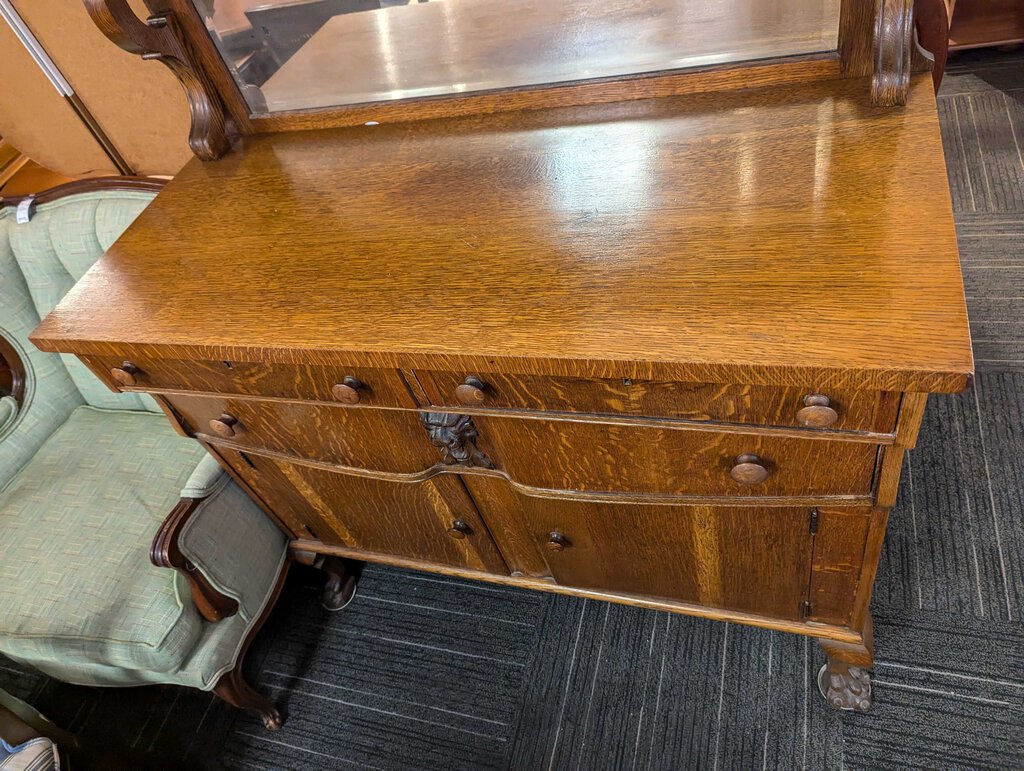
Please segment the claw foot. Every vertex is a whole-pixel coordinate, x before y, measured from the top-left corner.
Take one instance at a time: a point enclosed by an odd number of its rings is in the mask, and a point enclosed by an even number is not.
[[[278,731],[282,726],[284,721],[282,715],[278,710],[275,709],[271,712],[264,713],[260,716],[265,727],[269,731]]]
[[[321,606],[332,612],[341,610],[351,603],[355,596],[358,580],[358,576],[351,574],[329,574],[329,578],[321,595]]]
[[[870,709],[872,701],[870,673],[865,669],[839,661],[830,660],[820,670],[818,676],[819,689],[829,705],[837,709],[865,713]]]

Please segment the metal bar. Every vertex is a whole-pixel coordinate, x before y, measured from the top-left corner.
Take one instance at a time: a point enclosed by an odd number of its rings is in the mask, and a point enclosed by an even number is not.
[[[121,154],[55,64],[9,0],[0,0],[0,16],[10,28],[34,61],[60,95],[66,100],[119,171],[126,175],[134,175],[134,171]]]
[[[12,30],[54,87],[62,96],[67,97],[73,95],[74,91],[37,39],[21,18],[9,0],[0,0],[0,15]]]

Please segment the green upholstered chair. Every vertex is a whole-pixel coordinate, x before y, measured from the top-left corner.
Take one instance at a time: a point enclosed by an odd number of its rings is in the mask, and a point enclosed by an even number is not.
[[[36,204],[28,222],[20,222],[13,205],[0,209],[0,653],[66,682],[94,686],[133,686],[151,683],[177,684],[214,692],[232,704],[257,712],[271,729],[281,723],[274,705],[247,686],[240,674],[242,654],[275,600],[289,563],[287,537],[196,442],[178,435],[150,396],[112,393],[77,360],[35,350],[27,335],[155,196],[150,190],[107,190],[55,196]]]

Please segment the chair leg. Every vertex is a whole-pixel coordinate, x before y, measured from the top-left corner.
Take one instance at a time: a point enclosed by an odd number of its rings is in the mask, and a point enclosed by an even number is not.
[[[319,555],[313,566],[327,573],[327,581],[321,595],[321,603],[324,608],[331,611],[341,610],[351,602],[355,595],[360,571],[361,563],[348,560],[335,556]]]
[[[217,696],[232,706],[252,712],[259,716],[267,730],[274,731],[278,730],[283,725],[283,717],[273,703],[266,697],[254,690],[245,680],[241,672],[241,664],[222,676],[213,690]]]

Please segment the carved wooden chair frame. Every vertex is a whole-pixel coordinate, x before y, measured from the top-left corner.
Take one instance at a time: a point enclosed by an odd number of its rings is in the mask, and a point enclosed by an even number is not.
[[[26,382],[26,369],[25,365],[16,349],[0,334],[0,396],[12,396],[20,408],[24,406],[24,401]]]
[[[94,22],[107,37],[126,51],[163,62],[175,73],[185,90],[192,116],[189,144],[196,155],[206,161],[221,157],[239,136],[270,132],[359,125],[369,120],[395,122],[489,111],[585,104],[741,87],[755,81],[871,77],[871,102],[878,107],[905,105],[912,73],[932,71],[937,89],[945,66],[948,39],[948,19],[944,0],[842,0],[838,47],[835,52],[686,70],[650,73],[624,78],[556,84],[498,92],[407,99],[394,102],[350,105],[265,115],[252,115],[241,89],[225,64],[192,0],[144,0],[152,15],[145,21],[138,18],[125,0],[83,0]],[[736,72],[744,72],[748,77],[736,78]]]

